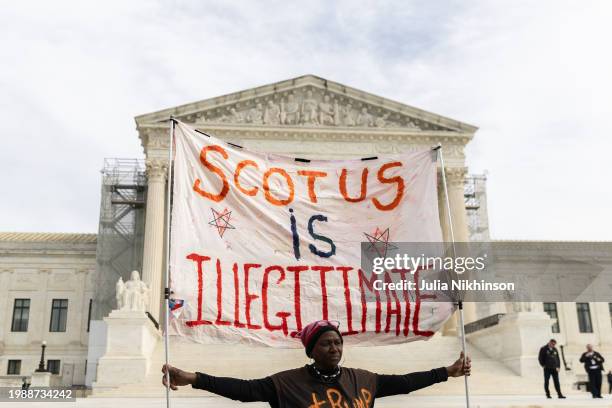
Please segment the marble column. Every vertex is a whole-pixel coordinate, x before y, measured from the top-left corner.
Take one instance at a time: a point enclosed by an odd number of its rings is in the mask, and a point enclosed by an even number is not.
[[[455,242],[470,242],[464,192],[465,178],[467,171],[465,167],[451,168],[446,167],[446,177],[453,230]],[[468,323],[476,320],[476,309],[473,303],[467,302],[463,304],[464,310],[464,323]],[[447,212],[446,207],[444,207],[445,213]],[[447,225],[449,221],[445,221]]]
[[[441,173],[438,171],[438,204],[442,234],[442,238],[444,242],[451,242],[447,207],[446,206],[446,200],[443,182],[442,181]],[[442,329],[443,336],[455,336],[458,334],[457,329],[457,314],[455,313],[452,317],[447,320]]]
[[[149,311],[158,322],[160,322],[161,301],[164,252],[165,206],[166,185],[167,171],[167,161],[162,159],[148,159],[146,164],[148,183],[146,211],[145,226],[145,232],[142,279],[150,288],[150,297]]]
[[[451,212],[453,224],[454,237],[456,242],[469,242],[469,233],[467,221],[467,215],[465,205],[464,189],[466,170],[465,168],[446,168],[446,178]]]
[[[449,198],[452,220],[454,236],[456,242],[468,242],[470,241],[465,200],[464,188],[465,182],[465,176],[467,172],[466,168],[461,167],[459,168],[446,168],[446,174]],[[466,302],[464,305],[464,314],[465,324],[476,320],[476,309],[474,303]]]

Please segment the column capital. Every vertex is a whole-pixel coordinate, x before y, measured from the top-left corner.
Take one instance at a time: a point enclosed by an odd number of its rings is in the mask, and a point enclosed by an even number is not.
[[[446,180],[449,187],[463,187],[465,181],[465,177],[467,174],[467,167],[445,167]],[[441,170],[438,170],[439,181],[442,182],[441,175]]]
[[[150,182],[151,181],[163,182],[167,179],[168,161],[164,159],[154,158],[156,159],[146,159],[146,168],[147,176]]]

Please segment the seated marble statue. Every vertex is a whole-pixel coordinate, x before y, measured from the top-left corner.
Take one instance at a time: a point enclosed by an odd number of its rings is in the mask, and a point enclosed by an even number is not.
[[[117,308],[118,310],[141,311],[146,311],[148,306],[149,294],[149,288],[140,278],[139,271],[132,271],[131,275],[131,279],[126,282],[120,277],[116,285],[116,294]]]

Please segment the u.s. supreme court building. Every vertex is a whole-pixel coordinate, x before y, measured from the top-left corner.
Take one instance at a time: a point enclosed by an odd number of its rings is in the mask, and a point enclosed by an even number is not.
[[[470,175],[466,166],[465,147],[477,134],[476,127],[312,75],[308,75],[135,117],[137,130],[145,155],[145,160],[107,159],[103,168],[99,230],[97,234],[0,232],[0,385],[18,385],[32,380],[41,358],[41,344],[45,342],[45,367],[50,373],[44,382],[92,389],[91,397],[163,395],[159,372],[164,355],[160,325],[163,321],[163,300],[166,227],[166,190],[169,142],[168,121],[170,115],[205,132],[254,151],[278,153],[308,159],[356,158],[427,149],[439,143],[443,145],[454,234],[457,241],[484,241],[489,240],[485,175]],[[465,305],[468,347],[477,368],[470,383],[474,394],[541,394],[541,373],[537,361],[538,349],[554,336],[562,347],[562,384],[568,394],[574,383],[586,380],[579,357],[588,342],[604,355],[612,358],[612,302],[505,303],[471,303]],[[201,346],[171,337],[171,362],[176,366],[222,376],[257,378],[307,362],[302,350],[256,348],[240,345]],[[455,317],[448,321],[442,331],[429,340],[374,348],[347,348],[344,364],[384,373],[402,373],[447,365],[455,360],[461,347]],[[136,317],[107,317],[115,308],[115,285],[120,276],[128,282],[132,270],[138,270],[151,290],[148,312]],[[463,393],[463,381],[450,381],[437,387],[450,395]],[[443,198],[440,194],[440,214],[444,237],[449,240],[449,224]],[[110,330],[125,335],[109,343]],[[196,395],[193,390],[182,390],[176,395]]]

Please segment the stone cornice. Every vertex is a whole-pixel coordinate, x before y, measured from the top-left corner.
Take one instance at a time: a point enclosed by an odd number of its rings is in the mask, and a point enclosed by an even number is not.
[[[584,254],[586,256],[593,256],[587,252],[591,249],[595,252],[608,254],[612,257],[612,241],[566,241],[544,240],[491,240],[491,243],[495,245],[498,248],[507,248],[511,250],[515,249],[530,250],[539,255],[542,253],[542,249],[549,248]]]
[[[72,243],[44,242],[0,242],[0,255],[19,256],[21,255],[28,256],[32,254],[55,256],[71,256],[75,255],[90,256],[95,256],[96,250],[96,243],[90,243],[86,244],[80,243],[76,244]]]
[[[473,138],[473,134],[441,131],[423,131],[413,132],[403,129],[387,129],[329,128],[320,127],[316,128],[278,127],[251,125],[207,125],[207,126],[196,127],[203,132],[224,140],[263,140],[313,142],[392,142],[402,144],[413,144],[433,146],[439,143],[446,147],[451,146],[461,146],[461,150]],[[147,124],[140,127],[140,137],[144,150],[147,155],[152,151],[159,150],[163,151],[168,149],[169,143],[168,126],[160,124]]]
[[[86,243],[84,244],[92,243],[96,244],[97,234],[87,233],[55,233],[33,232],[0,232],[0,242],[54,242],[71,244],[73,243],[77,244]]]
[[[572,272],[577,272],[575,263],[580,262],[585,267],[590,265],[596,267],[605,266],[609,269],[612,264],[612,241],[584,241],[524,240],[491,240],[490,245],[495,248],[495,262],[512,264],[523,263],[534,264],[543,271],[542,265],[546,265],[547,273]],[[603,274],[609,276],[609,271]],[[595,270],[598,274],[601,271]]]
[[[6,264],[17,265],[16,259],[24,259],[19,261],[19,265],[28,262],[28,258],[33,257],[40,257],[41,260],[44,257],[50,257],[54,259],[61,259],[73,257],[79,257],[79,263],[87,264],[93,261],[95,264],[96,254],[96,250],[80,251],[49,250],[39,249],[32,249],[18,248],[14,249],[0,248],[0,256],[5,257],[10,257],[15,259],[9,261],[5,259],[1,260]]]
[[[291,143],[297,143],[303,148],[309,145],[319,145],[344,143],[349,142],[354,148],[344,151],[334,146],[335,157],[357,157],[361,154],[359,145],[363,145],[366,152],[372,150],[366,145],[375,146],[375,154],[395,153],[427,149],[438,144],[443,145],[447,168],[465,166],[464,146],[471,140],[472,136],[464,133],[438,131],[420,132],[412,132],[401,129],[368,129],[344,128],[276,128],[267,126],[241,125],[197,126],[196,128],[201,131],[223,140],[248,146],[258,142],[280,142],[275,144],[278,149],[270,151],[268,146],[256,150],[280,154],[294,155]],[[144,149],[149,161],[157,160],[164,164],[167,162],[169,139],[168,127],[164,124],[149,124],[143,126],[140,131]],[[299,157],[312,158],[318,157],[302,153]]]

